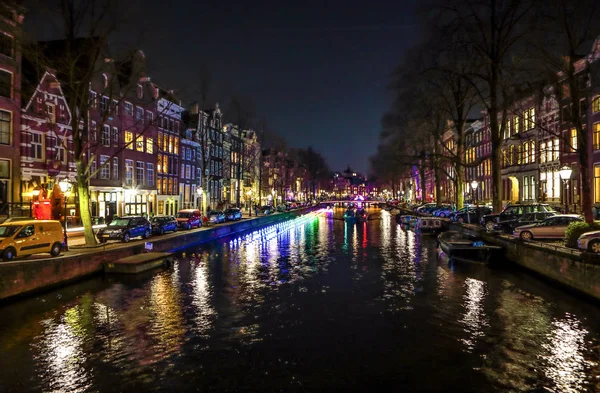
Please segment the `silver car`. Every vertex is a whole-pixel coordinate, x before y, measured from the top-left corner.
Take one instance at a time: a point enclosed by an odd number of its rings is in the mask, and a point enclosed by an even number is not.
[[[591,252],[596,253],[600,253],[600,231],[590,231],[592,232],[587,232],[581,235],[577,240],[578,248],[582,250]]]
[[[513,233],[514,237],[524,240],[539,239],[563,239],[565,236],[565,230],[570,223],[577,221],[584,221],[582,216],[574,214],[564,214],[562,215],[556,215],[548,218],[538,223],[517,227]]]

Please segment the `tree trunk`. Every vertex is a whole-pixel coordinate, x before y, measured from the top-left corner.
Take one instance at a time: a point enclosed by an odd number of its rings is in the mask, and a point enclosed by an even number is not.
[[[455,179],[456,183],[455,182],[456,196],[456,207],[457,209],[461,209],[464,205],[464,198],[463,183],[464,175],[463,177],[464,169],[462,166],[457,166],[456,171]]]
[[[590,158],[591,158],[588,149],[589,144],[584,132],[583,132],[578,135],[584,135],[584,137],[580,138],[581,146],[579,146],[579,155],[581,179],[581,185],[580,189],[581,199],[581,204],[582,212],[587,223],[593,223],[594,219],[592,208],[593,201],[592,194],[592,178]]]
[[[86,180],[85,169],[86,165],[82,160],[76,161],[77,181],[77,188],[79,200],[79,205],[80,215],[84,229],[85,244],[88,246],[97,244],[96,238],[92,226],[90,207],[89,187]]]

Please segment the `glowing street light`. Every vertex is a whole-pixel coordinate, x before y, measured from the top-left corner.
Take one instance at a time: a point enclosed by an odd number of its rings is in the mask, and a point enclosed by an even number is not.
[[[473,191],[473,200],[474,204],[476,204],[477,194],[476,190],[477,190],[479,184],[477,180],[473,180],[470,184]]]
[[[570,180],[572,173],[572,168],[569,167],[565,165],[559,171],[559,175],[561,179],[562,179],[565,186],[565,191],[563,195],[563,199],[565,206],[565,213],[568,213],[568,204],[567,197],[569,188],[569,184],[568,181]]]
[[[63,221],[63,250],[68,251],[68,247],[67,224],[67,203],[68,197],[67,193],[72,189],[72,184],[68,180],[64,179],[59,182],[59,186],[64,196],[64,203],[65,205]]]

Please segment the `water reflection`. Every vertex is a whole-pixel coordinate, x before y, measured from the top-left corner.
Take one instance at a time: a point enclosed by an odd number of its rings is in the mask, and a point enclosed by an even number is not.
[[[478,339],[484,335],[484,330],[488,325],[488,319],[485,314],[484,307],[484,301],[487,294],[486,284],[482,281],[471,278],[467,278],[464,284],[465,288],[464,301],[464,313],[460,321],[465,326],[465,330],[468,334],[468,338],[461,339],[469,351],[473,350]]]
[[[183,342],[185,330],[181,306],[181,297],[179,285],[173,285],[173,274],[169,275],[166,272],[155,277],[150,286],[149,312],[151,313],[149,322],[151,327],[149,334],[156,341],[152,346],[155,353],[154,360],[162,359],[173,353],[178,352]]]
[[[81,322],[83,311],[79,305],[67,309],[58,321],[51,319],[47,319],[40,322],[44,329],[42,333],[34,344],[34,349],[39,377],[42,382],[44,391],[84,392],[91,386],[91,371],[85,367],[86,353],[83,347],[86,335],[85,328]]]
[[[389,386],[401,386],[404,391],[432,391],[443,385],[447,391],[578,392],[597,390],[599,330],[597,308],[581,306],[583,302],[530,277],[484,266],[473,268],[448,265],[434,257],[436,239],[421,237],[396,225],[390,213],[383,211],[379,217],[371,212],[368,223],[350,224],[317,214],[195,248],[171,268],[129,278],[97,278],[92,288],[75,285],[67,289],[74,294],[67,302],[54,293],[32,301],[36,307],[0,306],[7,327],[0,327],[0,391],[183,391],[193,389],[204,391],[249,390],[266,391],[298,390],[315,391],[370,390],[374,381]]]
[[[555,392],[568,393],[581,392],[585,390],[584,381],[585,383],[586,372],[594,363],[585,359],[584,355],[586,342],[586,338],[588,331],[583,328],[580,321],[572,315],[566,315],[564,318],[552,321],[552,330],[547,337],[547,342],[543,344],[543,348],[548,352],[541,357],[546,361],[545,374],[553,383],[554,387],[548,390]]]
[[[206,335],[211,328],[215,314],[215,311],[211,303],[212,286],[208,278],[208,270],[209,258],[206,253],[201,260],[196,260],[192,262],[191,269],[192,303],[195,309],[193,316],[194,324],[194,331],[200,335]]]

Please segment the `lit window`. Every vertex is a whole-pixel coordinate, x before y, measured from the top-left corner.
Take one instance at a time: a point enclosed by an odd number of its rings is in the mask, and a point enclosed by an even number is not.
[[[592,102],[592,110],[594,113],[600,111],[600,97],[594,97],[594,98]]]
[[[136,139],[136,150],[140,152],[143,152],[144,150],[144,138],[142,135],[138,135]]]
[[[126,131],[124,135],[125,137],[125,145],[127,149],[129,149],[133,150],[133,133],[130,131]]]
[[[153,145],[154,141],[153,138],[149,137],[147,137],[146,140],[146,153],[153,154]]]
[[[571,152],[572,152],[576,151],[578,147],[578,143],[577,132],[576,128],[572,128],[570,131],[570,147]]]

